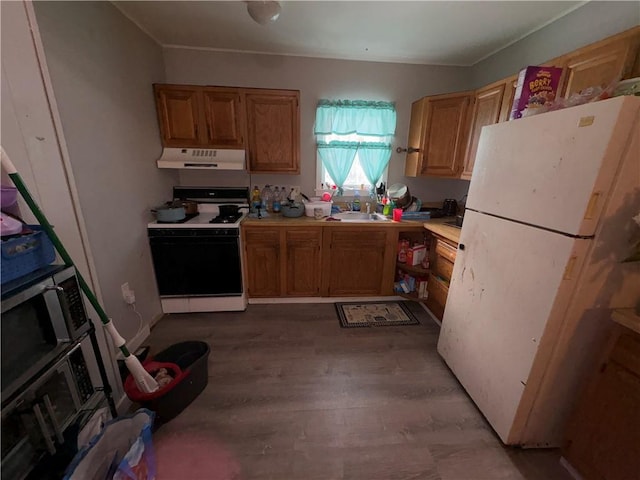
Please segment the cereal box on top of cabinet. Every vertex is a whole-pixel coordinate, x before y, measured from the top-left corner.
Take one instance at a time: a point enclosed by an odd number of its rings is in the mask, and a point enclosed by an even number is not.
[[[562,68],[556,67],[550,67],[528,66],[520,71],[518,78],[515,95],[511,112],[510,120],[517,119],[527,115],[527,109],[533,109],[552,104],[557,96],[559,83],[562,72]]]

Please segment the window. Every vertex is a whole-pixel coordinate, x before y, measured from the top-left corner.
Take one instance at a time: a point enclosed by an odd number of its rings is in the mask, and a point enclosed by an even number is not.
[[[363,184],[369,190],[384,179],[391,154],[391,142],[395,132],[396,120],[395,105],[389,102],[353,101],[335,101],[321,100],[317,106],[315,130],[318,154],[318,187],[322,184],[337,185],[341,194],[345,190],[360,189]]]

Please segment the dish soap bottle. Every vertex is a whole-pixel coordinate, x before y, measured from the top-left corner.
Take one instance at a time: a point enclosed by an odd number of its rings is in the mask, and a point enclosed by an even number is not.
[[[352,206],[352,210],[358,212],[361,210],[360,199],[360,194],[359,190],[356,190],[354,194],[354,198]]]

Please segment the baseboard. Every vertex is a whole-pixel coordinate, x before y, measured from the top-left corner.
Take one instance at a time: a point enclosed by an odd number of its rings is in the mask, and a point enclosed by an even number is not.
[[[379,296],[377,297],[298,297],[294,298],[290,297],[284,298],[252,298],[248,299],[248,304],[283,304],[318,303],[354,302],[392,301],[406,301],[407,297],[397,296]]]
[[[164,313],[159,313],[153,317],[150,323],[150,328],[153,328],[157,323],[164,315]]]
[[[438,326],[441,327],[442,323],[441,322],[429,309],[424,303],[420,302],[420,304],[425,311]]]
[[[568,472],[575,480],[584,480],[584,479],[574,467],[563,457],[560,458],[560,463]]]

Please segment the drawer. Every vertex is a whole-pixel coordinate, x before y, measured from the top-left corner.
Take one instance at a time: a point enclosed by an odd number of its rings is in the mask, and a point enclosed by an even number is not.
[[[457,251],[457,248],[447,243],[440,239],[436,239],[436,245],[435,250],[436,254],[443,257],[447,259],[451,262],[455,262],[456,255]]]
[[[435,259],[435,266],[434,270],[436,274],[450,282],[451,281],[454,264],[447,258],[443,256],[437,255]]]
[[[250,244],[266,244],[270,245],[279,244],[280,240],[280,229],[251,228],[247,228],[244,232],[244,239],[245,243]]]
[[[443,315],[448,293],[448,287],[445,282],[439,279],[432,274],[429,274],[428,285],[427,283],[428,297],[426,303],[427,307],[441,320],[442,320]]]

